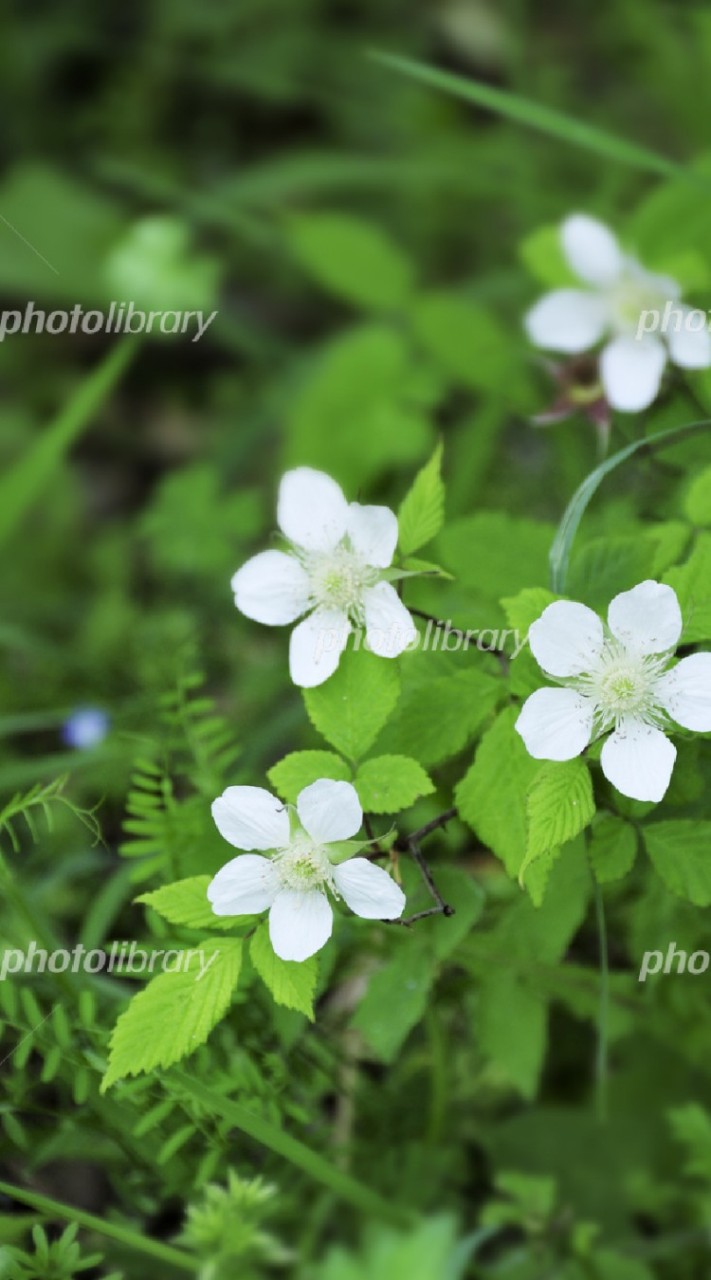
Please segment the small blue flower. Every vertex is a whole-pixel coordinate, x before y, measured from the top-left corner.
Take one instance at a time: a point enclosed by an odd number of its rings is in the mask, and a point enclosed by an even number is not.
[[[88,706],[77,708],[64,723],[61,731],[62,739],[67,746],[80,750],[88,749],[97,745],[105,739],[110,729],[110,720],[108,715],[100,708]]]

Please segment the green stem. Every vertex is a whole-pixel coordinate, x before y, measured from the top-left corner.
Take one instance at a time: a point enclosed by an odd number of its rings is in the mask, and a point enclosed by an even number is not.
[[[412,1225],[413,1217],[409,1210],[392,1203],[367,1186],[335,1167],[322,1156],[241,1104],[222,1096],[180,1070],[175,1070],[170,1075],[178,1086],[215,1115],[228,1122],[256,1141],[299,1168],[334,1194],[369,1215],[397,1226],[408,1227]]]
[[[583,515],[589,503],[605,477],[629,458],[640,452],[653,453],[677,442],[689,435],[711,427],[711,419],[704,419],[637,440],[607,459],[586,477],[573,496],[561,520],[549,554],[549,560],[552,590],[559,594],[564,593],[572,545]]]
[[[609,993],[609,967],[607,933],[603,896],[600,885],[595,881],[595,900],[599,950],[600,978],[600,992],[596,1062],[596,1095],[598,1120],[603,1124],[607,1119],[608,1048]]]
[[[0,1193],[35,1209],[51,1218],[65,1220],[114,1240],[135,1251],[148,1255],[184,1272],[195,1275],[199,1270],[199,1262],[182,1251],[154,1240],[119,1224],[107,1221],[99,1217],[41,1194],[0,1181]]]

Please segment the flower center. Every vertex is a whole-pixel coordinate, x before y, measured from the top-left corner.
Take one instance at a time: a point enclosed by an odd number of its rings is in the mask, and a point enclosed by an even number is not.
[[[333,874],[331,864],[324,848],[315,844],[305,833],[298,833],[294,837],[290,846],[274,855],[283,888],[305,892],[326,887],[333,888]]]
[[[377,572],[347,546],[343,544],[332,551],[312,554],[305,565],[310,578],[311,590],[317,605],[338,609],[348,613],[356,612],[361,604],[364,591],[377,580]]]
[[[662,312],[666,303],[671,300],[675,300],[673,282],[651,274],[632,264],[613,288],[610,297],[610,304],[614,323],[619,332],[636,332],[641,314],[645,311],[655,311]]]
[[[609,639],[593,670],[578,679],[577,684],[581,692],[592,699],[596,705],[596,717],[599,733],[618,724],[627,716],[632,716],[648,724],[658,724],[662,718],[655,694],[656,682],[667,666],[667,657],[663,655],[643,655],[629,651],[616,640]]]

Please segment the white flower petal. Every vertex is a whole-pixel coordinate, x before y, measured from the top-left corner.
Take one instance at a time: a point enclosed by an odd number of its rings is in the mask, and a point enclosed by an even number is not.
[[[658,701],[674,721],[685,728],[698,732],[711,732],[711,653],[697,653],[683,659],[671,670],[661,676],[655,687]]]
[[[610,284],[618,277],[622,269],[624,259],[616,237],[603,223],[585,214],[573,214],[564,221],[561,231],[561,238],[565,255],[571,268],[581,279],[590,284],[603,285]]]
[[[607,309],[605,302],[598,295],[575,289],[559,289],[545,295],[529,310],[524,320],[526,331],[533,344],[544,349],[565,353],[579,353],[595,345],[602,337],[606,327]]]
[[[297,799],[296,806],[299,819],[306,832],[315,842],[322,844],[349,839],[357,833],[361,826],[363,818],[362,808],[355,788],[348,782],[325,779],[319,779],[302,790]]]
[[[533,693],[524,704],[515,726],[531,756],[537,759],[560,761],[569,760],[581,754],[590,741],[593,723],[593,702],[569,688],[542,688]]]
[[[676,593],[671,587],[652,580],[646,580],[633,588],[614,597],[608,608],[608,625],[614,636],[623,643],[626,648],[638,654],[658,654],[667,652],[676,648],[682,632],[682,616]]]
[[[260,855],[245,853],[227,863],[214,877],[207,888],[207,896],[216,915],[251,915],[265,910],[271,906],[280,888],[279,878],[274,862]]]
[[[277,510],[277,518],[280,529],[292,543],[307,550],[326,551],[333,549],[342,539],[346,532],[348,516],[348,504],[338,483],[325,473],[306,467],[300,467],[285,474],[280,485]]]
[[[638,412],[649,406],[658,394],[662,376],[666,362],[666,352],[662,343],[656,338],[648,336],[638,339],[633,334],[622,334],[615,338],[603,349],[600,360],[600,373],[607,400],[612,407],[624,412]]]
[[[676,747],[660,730],[628,717],[606,741],[601,751],[601,764],[604,775],[613,786],[624,795],[641,801],[658,802],[663,798],[669,784],[676,755]]]
[[[286,847],[289,840],[290,827],[288,815],[282,802],[263,789],[251,786],[233,786],[227,788],[220,797],[213,802],[211,810],[214,821],[223,838],[239,849],[248,851],[277,849]]]
[[[693,369],[705,368],[711,366],[711,335],[709,331],[706,312],[696,310],[695,315],[703,319],[703,326],[697,330],[688,328],[689,318],[693,310],[686,306],[680,306],[672,313],[665,334],[671,359],[677,366]],[[677,332],[677,323],[681,326]],[[676,313],[681,313],[680,319]]]
[[[269,913],[269,929],[272,946],[277,956],[286,961],[304,961],[322,948],[331,936],[333,921],[332,909],[324,893],[314,890],[305,892],[283,889],[277,895]]]
[[[398,523],[396,515],[386,506],[366,506],[356,503],[351,503],[349,508],[347,530],[352,546],[368,565],[384,568],[391,564],[398,538]]]
[[[296,620],[309,607],[310,601],[309,579],[304,569],[295,556],[278,550],[267,550],[248,560],[234,575],[231,582],[237,608],[248,618],[272,626],[286,625]]]
[[[538,620],[533,623],[529,630],[529,640],[531,651],[539,665],[547,674],[557,677],[567,677],[589,672],[602,650],[604,642],[604,633],[602,621],[593,610],[578,602],[558,601],[548,606]]]
[[[319,608],[297,625],[290,638],[289,661],[291,680],[300,687],[308,688],[320,685],[330,677],[337,668],[341,654],[345,647],[352,627],[347,616],[342,611]]]
[[[404,893],[387,872],[364,858],[353,858],[334,868],[334,880],[338,891],[352,911],[362,918],[390,920],[399,918],[402,914],[406,901]]]
[[[410,614],[400,599],[395,589],[390,583],[381,582],[363,592],[363,598],[367,643],[372,652],[382,657],[394,658],[404,651],[417,635],[415,625]]]

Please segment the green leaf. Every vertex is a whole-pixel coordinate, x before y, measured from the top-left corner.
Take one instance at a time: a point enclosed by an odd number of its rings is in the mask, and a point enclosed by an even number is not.
[[[398,513],[399,535],[399,546],[403,555],[409,555],[432,540],[440,530],[444,522],[444,506],[445,490],[441,475],[442,447],[440,443],[427,464],[422,468],[400,506]]]
[[[314,1020],[313,1004],[318,974],[318,959],[314,956],[302,962],[284,961],[275,954],[270,940],[268,926],[265,921],[253,935],[250,945],[250,957],[257,972],[267,987],[276,1003],[304,1014],[310,1021]]]
[[[538,228],[525,237],[520,247],[520,255],[524,264],[537,281],[543,286],[550,287],[578,286],[579,282],[567,261],[564,253],[560,225],[556,224]]]
[[[595,879],[601,884],[612,882],[625,876],[631,869],[635,859],[637,850],[637,838],[634,828],[622,819],[605,813],[593,825],[589,846],[589,855]]]
[[[684,510],[689,519],[693,524],[706,527],[711,526],[711,465],[694,478],[687,493],[684,503]]]
[[[355,783],[363,808],[367,812],[378,814],[396,813],[411,806],[419,797],[430,794],[434,791],[434,786],[424,769],[416,760],[400,755],[384,755],[365,761],[356,772]]]
[[[491,1060],[503,1080],[527,1099],[532,1099],[536,1094],[543,1065],[547,1041],[547,1003],[532,989],[525,985],[513,970],[494,969],[482,976],[476,1029],[480,1047],[485,1056]]]
[[[295,215],[289,218],[286,225],[287,243],[296,260],[318,283],[338,297],[358,306],[380,310],[396,310],[404,306],[412,290],[414,271],[410,261],[394,242],[378,227],[360,218],[347,214],[325,212]]]
[[[350,760],[359,760],[371,746],[395,707],[400,691],[400,683],[397,665],[394,660],[383,659],[363,649],[356,651],[350,648],[342,656],[337,671],[323,685],[303,691],[306,710],[315,728],[340,752]]]
[[[202,972],[194,950],[191,962],[177,972],[165,972],[154,978],[132,999],[125,1012],[121,1014],[111,1035],[109,1061],[101,1086],[102,1092],[124,1077],[167,1067],[181,1060],[205,1042],[210,1032],[226,1013],[239,979],[242,957],[242,940],[221,938],[203,941],[200,948],[204,964],[211,966]]]
[[[584,762],[578,758],[569,761],[545,763],[533,781],[527,796],[528,830],[526,861],[519,874],[522,879],[526,865],[551,850],[558,848],[576,836],[591,822],[595,812],[592,783],[589,770]]]
[[[268,779],[279,795],[288,803],[294,803],[302,790],[314,782],[322,778],[340,781],[351,781],[351,769],[341,757],[331,752],[315,750],[309,750],[290,753],[271,768],[267,774]]]
[[[511,385],[512,369],[510,337],[497,318],[485,309],[454,293],[438,292],[417,299],[410,312],[415,335],[450,378],[461,384],[480,390],[495,390]]]
[[[483,843],[503,861],[510,876],[517,876],[526,855],[527,841],[527,795],[530,786],[542,766],[530,757],[514,725],[518,715],[517,708],[508,707],[501,713],[482,739],[471,767],[456,789],[455,799],[460,815],[472,828]]]
[[[150,907],[171,924],[197,929],[210,928],[221,930],[229,930],[244,922],[245,916],[216,916],[207,897],[207,889],[213,877],[207,875],[187,878],[140,895],[135,901]]]
[[[653,151],[539,103],[516,95],[494,86],[452,74],[405,57],[375,51],[371,56],[385,66],[441,91],[470,102],[531,128],[614,161],[650,172],[666,175],[685,174],[680,166]]]
[[[682,566],[672,568],[664,575],[664,582],[673,587],[679,599],[684,624],[682,642],[687,644],[711,639],[711,595],[708,588],[711,578],[711,533],[704,532],[699,534],[690,556]]]
[[[435,976],[434,961],[414,935],[401,940],[394,958],[371,978],[365,995],[351,1023],[358,1029],[381,1060],[387,1063],[393,1062],[409,1032],[423,1017],[427,1007],[429,994]]]
[[[459,753],[486,721],[502,692],[501,683],[490,676],[473,669],[440,676],[431,676],[431,667],[423,667],[418,654],[403,657],[403,692],[394,714],[378,740],[378,749],[396,754],[408,754],[416,742],[418,759],[426,766],[436,765]]]
[[[653,541],[637,536],[624,537],[600,537],[587,542],[572,558],[568,580],[567,593],[572,599],[583,602],[600,612],[605,611],[611,599],[619,593],[628,590],[652,574],[655,550]]]
[[[513,596],[526,587],[547,586],[548,570],[548,552],[554,530],[552,526],[501,512],[481,512],[451,523],[442,533],[438,545],[445,567],[451,570],[459,581],[490,599],[498,601],[504,596]]]
[[[681,819],[650,824],[643,829],[643,838],[647,851],[656,870],[671,891],[699,906],[711,905],[711,822]]]
[[[671,1129],[677,1141],[687,1148],[687,1158],[685,1162],[685,1170],[690,1176],[702,1178],[706,1182],[711,1181],[711,1117],[705,1109],[697,1103],[689,1103],[671,1110],[668,1114]]]
[[[322,346],[313,362],[307,366],[302,382],[294,388],[287,410],[285,466],[309,465],[325,470],[354,492],[388,468],[418,466],[434,445],[433,431],[426,413],[414,394],[413,384],[419,372],[414,355],[403,334],[390,325],[374,323],[356,325]]]

